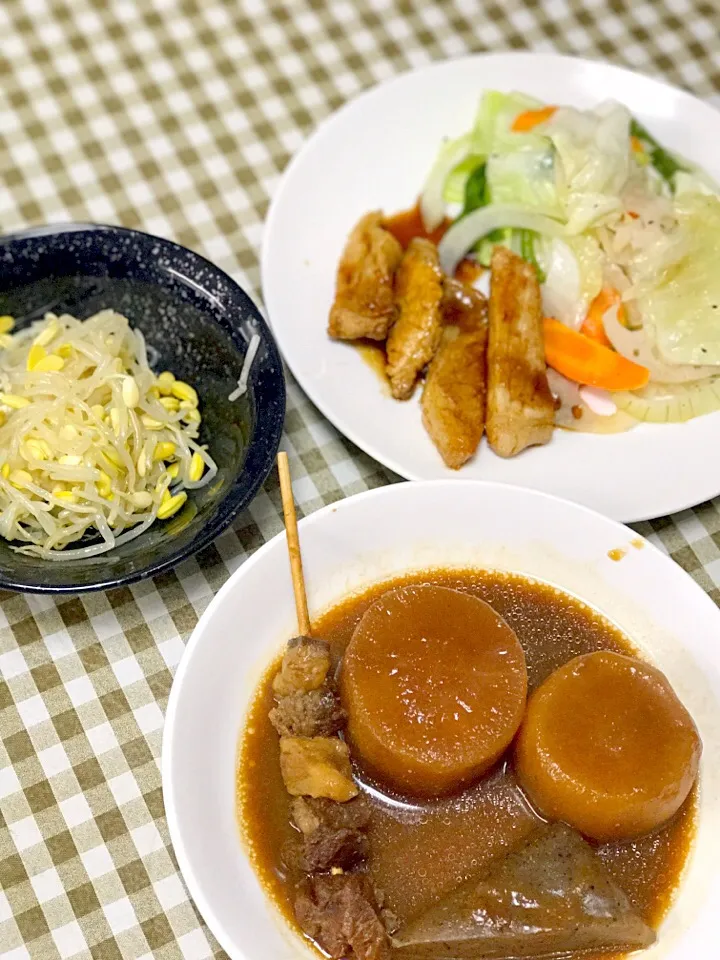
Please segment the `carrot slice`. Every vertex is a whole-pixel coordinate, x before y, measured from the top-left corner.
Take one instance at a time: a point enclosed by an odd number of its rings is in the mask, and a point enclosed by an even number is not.
[[[603,326],[603,316],[612,305],[619,304],[619,319],[623,323],[625,312],[621,302],[621,295],[617,289],[609,286],[603,288],[591,303],[581,329],[581,333],[593,340],[608,347],[613,346],[607,337]]]
[[[648,369],[631,361],[580,332],[575,331],[553,318],[545,318],[544,325],[546,363],[571,381],[612,391],[636,390],[645,386],[650,378]]]
[[[556,106],[548,106],[535,110],[531,110],[520,113],[515,119],[511,127],[512,131],[523,133],[530,131],[540,124],[545,122],[551,118],[558,109]]]

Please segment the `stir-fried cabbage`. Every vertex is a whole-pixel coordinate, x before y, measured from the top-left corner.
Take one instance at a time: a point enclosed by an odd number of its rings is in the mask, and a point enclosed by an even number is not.
[[[720,204],[718,196],[684,193],[675,199],[674,208],[676,226],[656,248],[643,251],[630,263],[629,271],[644,321],[653,332],[660,355],[668,363],[703,365],[720,365]]]
[[[506,152],[512,152],[522,149],[544,150],[548,144],[545,138],[533,132],[527,133],[517,133],[512,130],[513,121],[521,112],[542,107],[541,102],[524,94],[489,91],[481,99],[475,123],[471,133],[472,152],[485,157]]]
[[[610,101],[588,111],[543,103],[523,94],[491,91],[482,96],[473,127],[463,137],[444,145],[423,197],[423,210],[430,209],[435,223],[448,213],[446,203],[462,203],[463,211],[440,243],[441,265],[450,273],[468,252],[486,266],[496,243],[504,243],[535,264],[541,283],[544,312],[578,331],[601,290],[615,305],[603,319],[610,342],[619,353],[649,369],[651,384],[634,404],[623,398],[623,411],[643,419],[682,418],[714,409],[715,383],[696,389],[694,383],[720,371],[720,189],[705,172],[666,148],[620,104]],[[479,202],[467,203],[474,179],[480,177],[484,186]],[[666,385],[658,393],[652,383]]]
[[[546,240],[541,248],[541,258],[545,274],[545,281],[542,286],[543,308],[547,316],[552,316],[574,329],[580,328],[590,304],[600,291],[603,281],[603,257],[599,244],[592,236],[583,235],[561,239]]]
[[[489,155],[487,162],[487,177],[492,203],[503,204],[508,203],[526,206],[529,211],[540,210],[552,216],[560,218],[563,212],[559,203],[557,195],[553,152],[545,143],[541,149],[526,149]]]
[[[144,338],[123,316],[108,309],[84,321],[52,314],[15,335],[3,333],[0,364],[0,534],[24,553],[50,559],[69,559],[101,554],[141,535],[153,522],[177,515],[187,500],[187,489],[203,486],[214,478],[218,469],[198,437],[201,418],[196,390],[167,371],[156,376],[150,368]],[[91,542],[73,549],[64,549],[84,538]],[[12,324],[11,318],[3,318],[6,331]]]
[[[593,111],[581,111],[571,108],[560,108],[547,124],[547,133],[558,155],[557,174],[558,192],[565,211],[568,233],[577,235],[623,211],[620,194],[628,179],[631,167],[629,144],[630,115],[626,108],[616,103],[600,105]]]

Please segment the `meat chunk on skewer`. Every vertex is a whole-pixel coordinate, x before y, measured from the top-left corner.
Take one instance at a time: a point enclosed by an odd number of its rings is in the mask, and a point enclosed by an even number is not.
[[[369,844],[367,836],[364,832],[345,828],[333,829],[323,825],[302,840],[297,861],[298,866],[303,872],[310,873],[336,868],[347,870],[356,867],[368,859],[369,851]]]
[[[351,956],[357,960],[389,960],[391,954],[388,937],[379,916],[376,901],[369,883],[366,878],[358,874],[324,875],[311,877],[299,886],[295,904],[296,917],[303,930],[334,960]]]
[[[311,738],[281,737],[280,742],[280,759],[281,771],[286,788],[292,796],[324,797],[342,803],[356,797],[359,791],[352,778],[348,745],[338,737],[315,737]]]
[[[300,843],[294,845],[294,862],[305,872],[314,872],[334,868],[349,869],[365,861],[369,854],[367,831],[370,819],[370,810],[362,795],[342,804],[325,799],[302,797],[295,798],[291,804],[291,813],[293,822],[301,832]]]
[[[273,680],[273,689],[277,696],[284,697],[299,691],[306,692],[317,689],[324,684],[331,664],[330,649],[328,644],[324,641],[308,637],[299,636],[289,641],[285,652],[280,670]]]
[[[332,338],[349,340],[363,338],[385,340],[397,313],[393,289],[394,275],[402,256],[402,247],[392,234],[382,227],[382,212],[374,211],[362,217],[349,236],[338,267],[335,300],[330,312],[328,331]]]
[[[322,798],[298,797],[291,801],[291,813],[294,824],[303,834],[308,835],[312,833],[321,826],[326,826],[333,829],[343,829],[364,830],[370,823],[370,808],[363,796],[358,797],[346,803],[340,804]]]
[[[438,347],[442,332],[441,303],[443,292],[443,275],[439,265],[438,254],[435,246],[427,240],[415,238],[410,243],[398,269],[395,282],[395,291],[399,308],[398,318],[391,330],[387,342],[387,371],[393,397],[403,400],[411,396],[418,376],[430,361]]]
[[[446,279],[442,308],[444,325],[441,343],[429,367],[422,396],[423,424],[448,467],[458,469],[473,456],[480,442],[485,423],[486,385],[486,356],[488,332],[486,300],[480,293],[454,280]]]
[[[554,404],[546,374],[540,289],[534,267],[504,247],[498,245],[493,252],[489,317],[487,422],[486,431],[490,445],[497,454],[504,457],[514,456],[528,446],[547,443],[551,439],[554,423]]]
[[[321,736],[327,737],[337,733],[345,725],[346,715],[335,692],[326,683],[323,686],[309,692],[297,691],[280,699],[276,706],[269,712],[269,719],[280,736],[311,737]]]

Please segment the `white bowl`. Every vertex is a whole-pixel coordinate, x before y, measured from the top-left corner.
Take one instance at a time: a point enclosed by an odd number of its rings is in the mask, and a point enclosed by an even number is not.
[[[646,960],[686,960],[716,956],[720,881],[720,612],[706,595],[678,566],[648,543],[640,550],[630,544],[636,536],[627,528],[585,508],[534,491],[483,482],[435,481],[386,487],[345,500],[301,521],[300,530],[311,612],[316,613],[369,584],[412,569],[474,566],[514,572],[554,584],[585,601],[618,625],[664,671],[699,725],[704,745],[697,840],[678,896],[661,930],[658,944],[641,956]],[[187,886],[206,922],[229,955],[238,960],[281,960],[313,953],[282,919],[257,880],[241,840],[235,816],[235,767],[238,742],[251,698],[264,669],[296,629],[284,535],[274,538],[236,571],[205,612],[191,638],[170,695],[163,746],[163,788],[171,837]],[[621,547],[628,552],[619,563],[609,558],[608,552]]]
[[[409,402],[398,403],[383,389],[376,374],[351,345],[329,340],[326,321],[334,294],[336,269],[347,235],[363,213],[380,208],[391,214],[414,204],[445,136],[455,137],[471,128],[482,92],[491,89],[524,91],[548,103],[590,108],[611,97],[625,104],[662,143],[701,165],[716,180],[720,181],[720,112],[680,89],[607,63],[548,54],[506,52],[442,61],[402,74],[352,100],[317,128],[289,165],[276,192],[264,228],[261,271],[264,300],[276,342],[295,377],[316,406],[345,435],[368,454],[409,480],[479,479],[527,486],[579,502],[625,522],[667,515],[720,494],[720,411],[682,424],[643,424],[624,434],[598,435],[556,430],[551,442],[506,460],[494,454],[484,439],[476,456],[458,472],[446,467],[422,425],[419,390]]]

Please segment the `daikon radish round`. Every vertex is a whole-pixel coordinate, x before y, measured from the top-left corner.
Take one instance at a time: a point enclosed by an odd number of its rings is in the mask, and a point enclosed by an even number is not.
[[[532,803],[547,819],[564,821],[587,836],[601,841],[631,839],[655,830],[674,816],[686,799],[696,778],[702,746],[696,726],[662,672],[639,660],[606,650],[577,657],[557,670],[531,695],[516,746],[517,771],[521,784]]]
[[[363,615],[347,648],[341,670],[341,692],[348,719],[347,734],[356,759],[379,780],[402,793],[430,797],[451,793],[480,778],[508,748],[520,724],[527,699],[527,677],[524,653],[514,632],[489,605],[471,595],[429,584],[395,588],[378,599]]]

